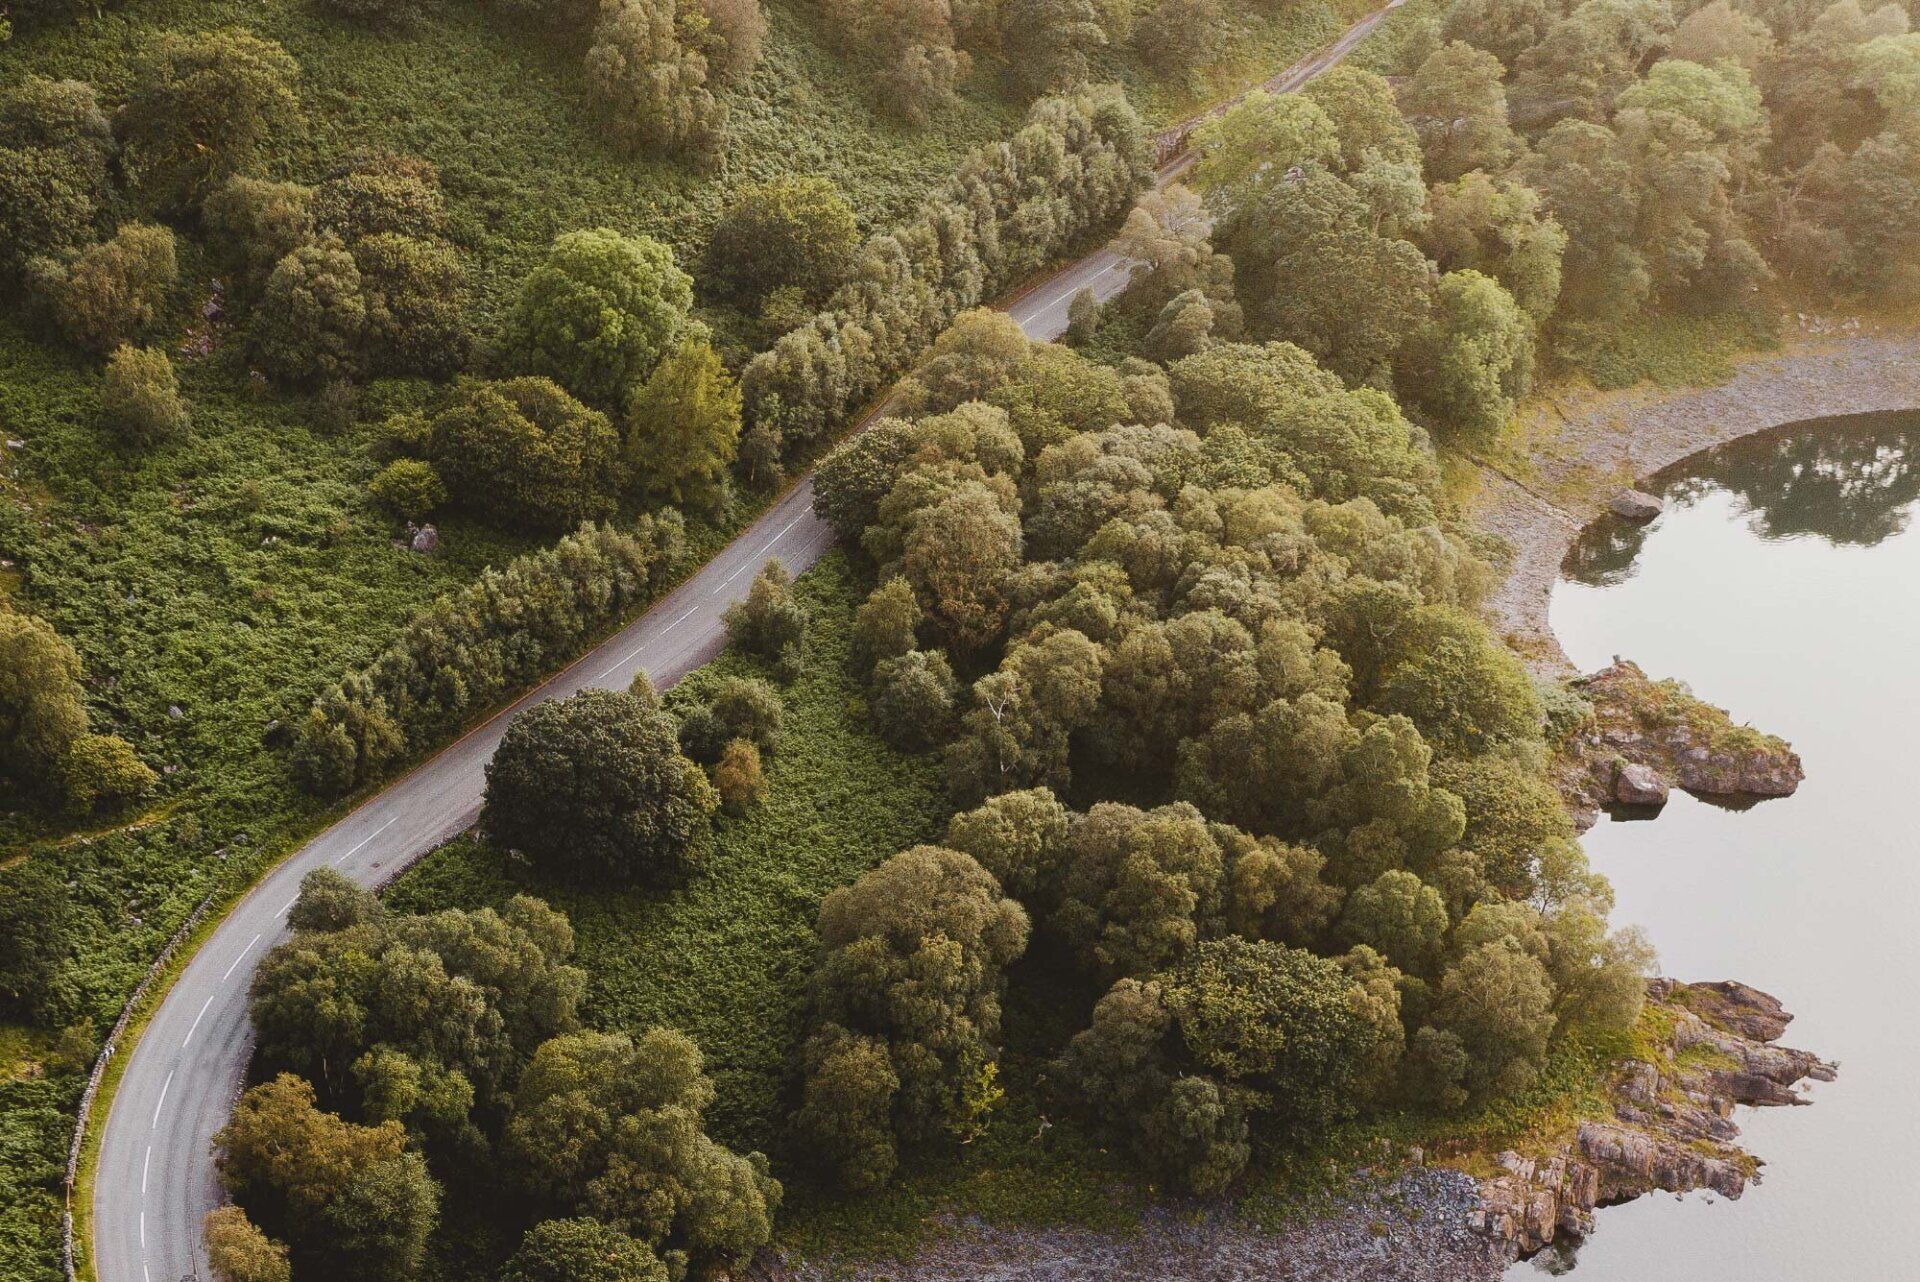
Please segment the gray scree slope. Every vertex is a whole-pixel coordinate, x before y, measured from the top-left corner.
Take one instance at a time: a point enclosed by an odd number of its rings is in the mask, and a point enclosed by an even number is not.
[[[777,559],[796,576],[822,559],[834,541],[831,529],[813,513],[811,477],[803,480],[695,575],[618,634],[360,806],[266,875],[205,940],[152,1017],[130,1054],[106,1122],[94,1186],[94,1253],[98,1282],[173,1282],[210,1275],[200,1235],[204,1216],[222,1201],[209,1147],[241,1089],[252,1046],[246,995],[256,961],[286,933],[286,916],[306,872],[329,866],[366,885],[380,883],[475,822],[481,804],[485,767],[514,714],[535,703],[592,687],[623,688],[644,669],[662,689],[715,656],[724,647],[723,611],[742,596],[760,568]],[[1104,301],[1122,291],[1129,263],[1109,247],[1071,265],[1015,300],[1006,309],[1030,337],[1045,341],[1064,333],[1070,299],[1084,286]],[[1271,91],[1290,92],[1337,63],[1401,0],[1354,25],[1341,38],[1266,84]],[[1184,154],[1161,171],[1168,182],[1191,164]]]

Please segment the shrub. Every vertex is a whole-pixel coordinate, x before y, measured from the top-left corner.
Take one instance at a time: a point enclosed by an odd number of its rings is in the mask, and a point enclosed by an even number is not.
[[[629,237],[607,228],[568,233],[557,238],[545,262],[528,276],[506,321],[501,346],[523,373],[549,376],[591,405],[622,406],[631,390],[652,372],[681,330],[692,301],[691,279],[674,264],[672,250],[647,236]]]
[[[731,813],[742,813],[765,794],[766,786],[762,773],[760,750],[749,740],[735,739],[728,743],[713,771],[713,782],[721,805]]]
[[[1035,103],[1013,141],[980,149],[964,160],[959,175],[926,203],[913,219],[862,245],[848,283],[835,292],[826,309],[755,357],[741,374],[746,419],[750,427],[772,423],[789,453],[804,451],[842,424],[850,413],[911,364],[951,319],[1057,255],[1083,235],[1122,216],[1152,178],[1152,154],[1140,119],[1117,92],[1092,91]]]
[[[706,56],[682,42],[673,0],[602,0],[584,68],[589,97],[610,141],[627,150],[658,149],[716,153],[724,142],[726,109],[707,87]]]
[[[73,814],[84,815],[131,801],[152,787],[158,781],[155,772],[141,761],[130,744],[116,735],[82,734],[70,745],[58,768],[59,783],[68,811]]]
[[[66,156],[46,148],[19,148],[0,144],[0,276],[13,277],[34,258],[43,256],[56,258],[74,251],[90,239],[95,210],[88,177],[82,168]]]
[[[47,780],[87,728],[79,655],[46,622],[36,617],[6,610],[0,612],[0,777],[17,785],[30,785]]]
[[[69,263],[58,265],[37,259],[34,267],[36,288],[49,305],[56,327],[70,342],[102,354],[139,337],[162,311],[177,276],[174,237],[167,229],[149,224],[130,223],[122,226],[111,239],[85,249]]]
[[[281,46],[235,27],[194,34],[162,33],[154,37],[135,67],[132,86],[114,124],[123,146],[122,166],[132,185],[162,210],[183,210],[195,206],[213,189],[254,160],[268,138],[283,133],[298,122],[297,63]]]
[[[810,298],[821,298],[844,278],[860,241],[853,209],[829,179],[808,175],[787,175],[747,188],[724,213],[714,231],[707,254],[709,274],[719,287],[746,306],[778,288],[794,287]]]
[[[270,377],[288,384],[306,384],[352,375],[368,317],[362,277],[354,258],[336,237],[300,245],[275,265],[255,314],[251,339],[253,357]]]
[[[768,563],[755,578],[745,599],[728,607],[724,617],[731,643],[748,653],[771,659],[786,661],[798,654],[808,621],[807,611],[793,592],[791,577],[778,560]]]
[[[496,382],[470,382],[458,390],[451,404],[433,419],[430,449],[453,500],[492,519],[521,528],[558,531],[613,512],[619,440],[607,416],[586,407],[546,378],[528,377]]]
[[[378,776],[412,743],[424,744],[463,725],[474,713],[549,671],[589,637],[647,597],[658,575],[681,556],[681,530],[677,517],[642,518],[632,534],[590,525],[550,546],[483,573],[475,582],[423,609],[373,661],[322,692],[296,726],[291,753],[295,774],[312,791],[334,795]]]
[[[621,691],[587,690],[571,697],[538,704],[516,716],[489,765],[481,826],[490,841],[528,853],[541,866],[593,884],[656,879],[690,868],[703,854],[716,797],[704,773],[680,751],[676,724],[667,713]]]
[[[404,520],[418,520],[430,514],[447,500],[446,487],[431,464],[420,459],[400,458],[389,463],[369,483],[369,488],[375,499]]]
[[[137,348],[123,345],[114,351],[108,362],[101,387],[101,418],[106,428],[127,443],[144,447],[175,438],[185,433],[191,419],[187,405],[180,395],[171,363],[165,352],[158,348]]]
[[[710,513],[721,507],[726,497],[726,473],[738,447],[741,422],[741,400],[738,386],[702,332],[681,340],[636,391],[627,403],[625,457],[634,488],[652,500]]]
[[[528,1231],[503,1272],[501,1282],[668,1282],[669,1271],[652,1249],[644,1243],[594,1219],[545,1220]]]
[[[295,183],[235,176],[210,194],[203,206],[203,222],[228,263],[257,289],[280,261],[313,237],[312,189]]]
[[[395,235],[431,241],[445,235],[447,219],[445,199],[436,167],[420,157],[383,153],[363,158],[321,184],[313,191],[312,214],[316,226],[352,245],[363,238],[380,235]]]
[[[466,362],[470,338],[467,323],[467,277],[459,256],[445,246],[395,233],[377,233],[354,242],[352,253],[362,279],[366,310],[364,337],[368,364],[375,372],[443,377],[458,371]]]
[[[998,1100],[997,1055],[1004,968],[1023,954],[1029,933],[1026,914],[973,859],[956,851],[921,845],[902,852],[822,902],[818,926],[823,953],[811,981],[812,1029],[806,1049],[807,1082],[794,1124],[811,1151],[849,1188],[873,1188],[892,1171],[896,1139],[972,1138]]]

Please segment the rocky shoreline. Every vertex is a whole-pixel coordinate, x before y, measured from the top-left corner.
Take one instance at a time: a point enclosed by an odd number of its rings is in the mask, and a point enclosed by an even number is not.
[[[1563,678],[1574,671],[1547,624],[1550,595],[1572,541],[1622,490],[1700,450],[1786,424],[1823,417],[1920,408],[1920,335],[1894,334],[1811,340],[1744,362],[1731,380],[1721,386],[1678,394],[1655,389],[1601,397],[1589,406],[1565,406],[1552,396],[1543,398],[1528,475],[1523,480],[1484,466],[1472,522],[1504,541],[1514,554],[1508,575],[1487,605],[1496,625],[1539,672]]]

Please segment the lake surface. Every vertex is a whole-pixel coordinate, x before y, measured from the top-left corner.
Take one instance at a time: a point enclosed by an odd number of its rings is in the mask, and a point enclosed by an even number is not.
[[[1912,1235],[1920,1225],[1920,605],[1920,414],[1863,416],[1802,424],[1707,452],[1664,472],[1651,487],[1669,499],[1668,511],[1644,530],[1609,520],[1589,530],[1573,551],[1552,603],[1551,622],[1568,655],[1585,672],[1627,656],[1655,677],[1677,677],[1739,719],[1787,737],[1802,755],[1808,778],[1795,796],[1733,811],[1677,793],[1657,821],[1601,821],[1584,840],[1591,860],[1617,890],[1616,920],[1644,925],[1660,952],[1661,973],[1691,980],[1738,978],[1779,996],[1798,1017],[1782,1040],[1840,1061],[1839,1081],[1813,1090],[1813,1107],[1740,1111],[1746,1146],[1768,1161],[1763,1181],[1731,1203],[1712,1194],[1660,1195],[1599,1212],[1596,1233],[1576,1250],[1514,1266],[1510,1280],[1570,1271],[1582,1282],[1871,1282],[1920,1279]]]

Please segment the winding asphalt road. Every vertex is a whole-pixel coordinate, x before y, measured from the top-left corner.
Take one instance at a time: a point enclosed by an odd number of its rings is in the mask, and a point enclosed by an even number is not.
[[[131,1052],[105,1124],[94,1188],[94,1258],[98,1282],[172,1282],[210,1276],[201,1239],[203,1217],[222,1201],[211,1158],[211,1137],[222,1127],[243,1084],[251,1043],[246,995],[256,962],[286,931],[286,916],[306,872],[329,866],[366,885],[381,883],[475,822],[482,800],[485,767],[512,718],[529,705],[591,687],[623,688],[643,669],[662,689],[714,657],[724,646],[723,610],[742,596],[762,566],[776,559],[796,576],[820,560],[833,544],[832,530],[813,513],[811,477],[800,482],[701,570],[618,634],[373,797],[280,864],[249,892],[203,943],[159,1006]],[[1032,339],[1053,339],[1065,331],[1069,300],[1084,287],[1105,301],[1127,283],[1129,262],[1108,247],[1062,270],[1004,307]],[[1402,0],[1394,2],[1265,85],[1270,91],[1289,92],[1335,64]],[[1182,153],[1160,171],[1163,183],[1185,171],[1192,158]]]

